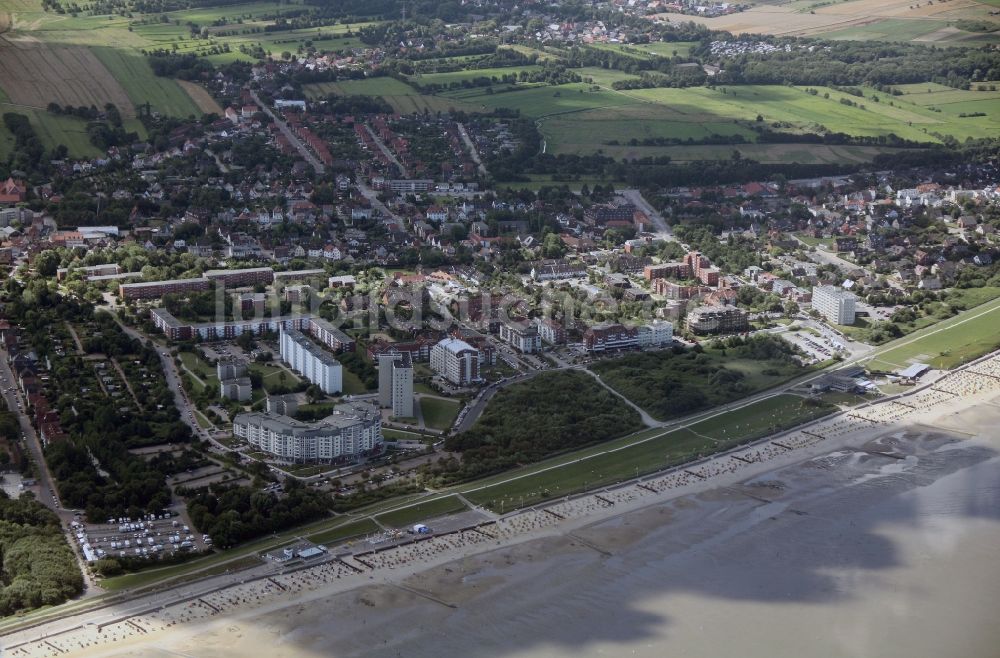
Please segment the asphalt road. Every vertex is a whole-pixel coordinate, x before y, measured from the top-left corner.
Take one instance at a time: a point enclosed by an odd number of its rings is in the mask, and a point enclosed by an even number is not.
[[[313,168],[319,174],[325,174],[325,167],[314,154],[313,155],[297,136],[291,131],[286,122],[272,112],[265,104],[260,101],[256,91],[250,91],[255,102],[261,109],[266,114],[272,119],[282,133],[297,150],[300,154]]]
[[[625,198],[642,211],[648,216],[655,228],[655,234],[662,239],[670,241],[677,241],[666,221],[661,214],[657,211],[648,203],[637,189],[620,190],[619,194]]]

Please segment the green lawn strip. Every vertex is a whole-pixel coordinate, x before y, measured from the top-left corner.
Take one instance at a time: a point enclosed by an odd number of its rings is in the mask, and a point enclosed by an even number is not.
[[[384,427],[382,431],[384,438],[388,440],[402,440],[429,441],[433,442],[439,439],[438,435],[425,434],[417,432]]]
[[[207,417],[205,417],[201,411],[196,409],[194,412],[196,421],[201,428],[205,429],[209,429],[215,426],[213,424]]]
[[[382,525],[395,528],[401,528],[436,517],[457,513],[469,509],[456,495],[449,495],[444,497],[434,498],[426,501],[422,501],[397,510],[380,514],[375,517]]]
[[[343,542],[358,537],[365,535],[379,532],[380,528],[373,520],[366,518],[341,526],[306,536],[306,539],[317,544],[334,544]]]
[[[795,395],[783,394],[761,400],[732,412],[702,421],[688,427],[691,431],[717,440],[721,448],[733,446],[777,433],[789,428],[804,424],[834,412],[836,408],[831,405],[820,403],[808,403],[806,399]]]
[[[524,504],[531,504],[601,486],[605,486],[680,464],[715,450],[716,442],[686,429],[662,430],[652,438],[643,442],[578,458],[526,477],[502,480],[494,484],[466,490],[465,497],[471,501],[499,512],[510,511]]]
[[[432,397],[421,397],[419,401],[425,425],[430,428],[443,430],[450,428],[461,409],[461,403],[454,400]]]
[[[950,369],[976,358],[1000,346],[1000,335],[996,330],[1000,298],[991,301],[889,343],[877,350],[874,357],[868,361],[868,367],[873,370],[894,371],[905,367],[915,361],[925,362],[936,368]]]

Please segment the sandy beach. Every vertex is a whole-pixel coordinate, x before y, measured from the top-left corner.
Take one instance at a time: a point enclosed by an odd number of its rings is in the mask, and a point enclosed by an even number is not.
[[[372,656],[752,656],[988,657],[1000,655],[1000,630],[992,604],[1000,586],[1000,379],[996,360],[953,375],[923,392],[828,420],[764,444],[634,487],[556,505],[551,512],[529,511],[481,532],[464,533],[357,558],[373,568],[362,573],[338,563],[276,579],[275,584],[249,584],[123,622],[121,628],[83,629],[52,640],[51,649],[24,646],[9,655],[267,657]]]

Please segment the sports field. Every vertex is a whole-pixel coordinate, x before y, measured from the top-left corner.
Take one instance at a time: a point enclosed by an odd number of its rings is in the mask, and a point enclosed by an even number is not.
[[[1000,319],[1000,299],[996,299],[964,313],[892,342],[879,349],[867,365],[872,370],[895,371],[917,362],[927,363],[936,368],[953,368],[1000,347],[1000,333],[996,330]]]

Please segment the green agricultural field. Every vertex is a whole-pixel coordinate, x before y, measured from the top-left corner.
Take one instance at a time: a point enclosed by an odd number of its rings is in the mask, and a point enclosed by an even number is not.
[[[697,45],[697,42],[655,42],[646,44],[637,44],[630,47],[640,50],[664,57],[672,57],[675,55],[681,57],[687,57],[692,49]]]
[[[467,510],[469,508],[456,496],[449,496],[441,498],[436,498],[427,502],[419,502],[385,513],[376,516],[377,521],[386,526],[397,528],[403,528],[419,522],[425,522],[430,519]]]
[[[897,152],[901,149],[869,146],[799,144],[751,144],[728,145],[684,145],[660,147],[626,146],[602,146],[601,148],[606,155],[618,159],[624,158],[631,159],[653,156],[669,156],[673,162],[683,163],[696,161],[728,159],[734,151],[738,151],[743,158],[755,160],[765,164],[795,162],[805,164],[817,164],[838,163],[857,164],[870,162],[876,155]]]
[[[308,98],[321,98],[331,94],[346,96],[358,95],[363,96],[376,96],[385,99],[398,113],[405,114],[427,111],[431,112],[455,110],[474,111],[474,107],[463,101],[440,96],[424,95],[406,83],[390,77],[379,77],[363,80],[351,80],[332,83],[319,83],[303,85],[303,90]]]
[[[560,55],[544,50],[538,49],[523,45],[516,44],[512,45],[506,45],[499,47],[501,48],[515,51],[527,56],[537,56],[539,61],[554,60],[562,59]]]
[[[703,115],[683,115],[664,105],[642,103],[624,107],[596,109],[557,115],[542,120],[540,127],[547,140],[552,151],[558,153],[586,153],[595,151],[616,142],[621,145],[628,145],[631,140],[662,139],[701,139],[716,135],[731,136],[738,135],[746,139],[753,139],[756,134],[736,121]]]
[[[434,397],[420,397],[419,402],[425,426],[429,428],[444,430],[450,428],[461,409],[461,403],[457,401]]]
[[[542,70],[541,66],[532,65],[501,68],[469,69],[450,72],[422,74],[411,76],[411,80],[419,84],[426,85],[430,84],[445,85],[481,78],[497,78],[498,80],[504,76],[511,75],[517,76],[522,72],[537,72]]]
[[[508,91],[495,89],[493,94],[487,94],[483,88],[442,93],[442,97],[458,99],[488,109],[494,109],[502,107],[518,110],[527,117],[538,118],[568,112],[577,112],[590,109],[626,106],[640,102],[623,94],[607,90],[592,91],[586,83],[572,83],[558,86],[540,86],[518,85],[514,91]]]
[[[874,370],[895,371],[916,362],[928,363],[935,368],[953,368],[1000,347],[1000,334],[996,329],[1000,316],[1000,298],[887,344],[878,350],[873,358],[868,361],[868,367]]]
[[[877,41],[911,41],[918,38],[936,31],[945,25],[940,20],[928,19],[908,19],[883,19],[866,25],[850,27],[825,33],[822,38],[833,40]]]
[[[110,47],[95,47],[91,49],[125,89],[131,101],[136,107],[147,101],[154,110],[166,115],[179,117],[200,116],[201,112],[190,97],[174,80],[156,76],[153,72],[145,58],[140,54]]]
[[[906,139],[931,142],[941,141],[933,133],[949,134],[959,139],[991,136],[995,129],[944,113],[937,113],[913,103],[902,102],[904,98],[869,92],[864,99],[823,87],[816,87],[817,95],[809,94],[802,88],[767,85],[749,85],[736,87],[637,90],[624,92],[635,99],[667,105],[680,117],[704,116],[755,121],[758,114],[766,123],[786,122],[805,132],[814,132],[821,129],[861,136],[876,136],[893,134]],[[841,99],[853,102],[858,106],[844,105]],[[879,96],[878,103],[871,95]]]
[[[580,75],[586,83],[599,85],[603,87],[610,87],[614,82],[626,80],[634,80],[639,79],[639,76],[612,69],[606,69],[598,67],[586,67],[582,68],[571,69]]]
[[[695,42],[656,42],[645,44],[603,44],[597,43],[588,45],[588,47],[617,53],[638,59],[651,59],[655,57],[673,57],[675,53],[680,57],[687,57],[693,47],[698,44]]]

